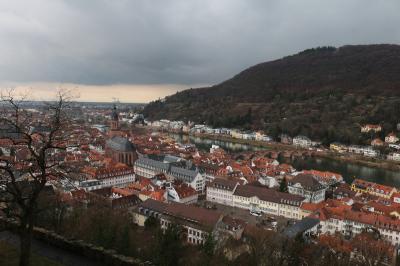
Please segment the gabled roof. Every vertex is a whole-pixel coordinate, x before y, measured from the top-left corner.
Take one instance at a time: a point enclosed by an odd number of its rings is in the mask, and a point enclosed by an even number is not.
[[[314,176],[309,174],[299,174],[292,179],[288,181],[288,185],[292,186],[298,183],[305,189],[308,190],[312,191],[316,191],[320,190],[324,188],[324,186],[318,182]]]
[[[180,199],[181,199],[193,196],[197,194],[197,191],[185,183],[182,183],[178,184],[174,184],[173,187],[177,193]]]
[[[208,183],[207,185],[208,187],[212,187],[220,189],[233,191],[236,186],[239,182],[234,180],[230,180],[221,178],[215,178],[213,181]]]
[[[106,146],[111,149],[116,151],[125,152],[132,152],[136,151],[136,149],[133,143],[132,143],[126,138],[118,136],[115,136],[110,139],[106,141]]]
[[[165,209],[168,205],[168,204],[163,202],[151,199],[147,199],[147,200],[139,204],[138,207],[142,207],[143,208],[148,209],[161,213],[163,213]]]

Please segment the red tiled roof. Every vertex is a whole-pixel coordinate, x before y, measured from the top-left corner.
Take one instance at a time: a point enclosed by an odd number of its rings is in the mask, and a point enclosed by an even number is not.
[[[184,183],[176,184],[176,182],[173,186],[175,190],[178,194],[181,199],[193,196],[197,194],[197,191],[188,185]]]
[[[333,218],[341,220],[348,220],[370,225],[375,227],[380,228],[390,229],[396,231],[400,231],[400,220],[391,218],[391,217],[358,211],[352,210],[350,206],[343,205],[339,207],[325,207],[320,210],[319,215],[320,220],[326,220],[330,218]]]

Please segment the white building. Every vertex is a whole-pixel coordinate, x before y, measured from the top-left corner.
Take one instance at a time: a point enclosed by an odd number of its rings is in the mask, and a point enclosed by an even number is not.
[[[293,145],[305,148],[311,147],[312,143],[312,142],[308,137],[301,135],[300,135],[293,138]]]
[[[317,203],[321,202],[325,200],[325,196],[326,188],[324,185],[320,184],[318,180],[313,176],[309,174],[299,174],[292,179],[288,181],[288,191],[290,194],[299,195],[305,197],[307,202],[313,203]]]
[[[184,183],[177,184],[167,183],[166,186],[166,192],[167,196],[166,197],[169,202],[174,202],[186,204],[192,204],[197,203],[198,199],[198,194],[195,189],[194,189],[190,186]]]
[[[279,192],[273,189],[271,189],[248,185],[243,186],[237,186],[237,187],[233,195],[233,206],[236,207],[253,211],[261,212],[273,215],[281,216],[292,219],[301,219],[300,211],[300,207],[302,203],[305,199],[304,197],[287,193]]]
[[[387,216],[370,213],[361,212],[352,210],[350,205],[349,207],[325,208],[321,209],[317,214],[317,216],[320,220],[320,232],[326,234],[326,233],[331,234],[340,233],[344,235],[351,236],[357,235],[365,230],[374,230],[379,232],[382,238],[394,245],[400,245],[400,220],[391,218]]]
[[[400,153],[396,152],[393,152],[389,154],[388,153],[387,158],[388,160],[399,161],[400,161]]]
[[[94,179],[90,180],[87,180],[79,182],[79,188],[84,189],[86,191],[90,191],[100,189],[102,188],[102,184],[101,181]]]
[[[399,139],[393,132],[389,134],[385,137],[385,142],[387,143],[391,143],[393,144],[398,142],[399,140]]]
[[[196,167],[189,161],[184,160],[178,157],[167,155],[164,156],[141,156],[135,161],[134,168],[136,174],[143,177],[150,178],[158,174],[163,173],[167,178],[170,181],[178,180],[190,185],[199,193],[203,193],[205,186],[205,179]]]
[[[350,145],[348,148],[348,152],[363,155],[369,157],[375,157],[379,156],[379,151],[375,150],[374,150],[372,146],[364,146],[354,145]]]
[[[135,182],[135,175],[133,169],[123,167],[125,168],[116,168],[104,169],[100,169],[96,172],[95,179],[99,180],[101,184],[102,188],[109,187],[124,187],[134,182]]]
[[[279,186],[279,184],[275,178],[270,176],[261,176],[258,178],[258,182],[263,185],[269,188],[271,188]]]
[[[207,186],[206,197],[207,201],[213,202],[229,206],[233,206],[233,194],[236,188],[239,184],[240,183],[236,181],[219,178],[215,178],[213,181],[208,183]]]

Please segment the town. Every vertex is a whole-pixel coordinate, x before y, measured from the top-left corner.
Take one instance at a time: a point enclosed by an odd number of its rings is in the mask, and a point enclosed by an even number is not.
[[[167,1],[141,0],[118,1],[14,0],[0,3],[0,266],[323,266],[400,266],[400,0],[370,1],[355,0],[317,1],[171,0]]]
[[[273,141],[270,137],[259,132],[244,132],[228,129],[212,129],[202,125],[192,125],[166,120],[149,122],[141,115],[127,110],[122,113],[115,104],[104,109],[86,108],[83,114],[75,115],[68,127],[70,133],[65,141],[66,151],[55,151],[51,156],[60,160],[63,168],[75,169],[60,180],[47,179],[47,192],[58,198],[67,210],[64,216],[68,217],[77,208],[87,208],[100,202],[110,209],[125,213],[124,222],[145,228],[150,222],[157,223],[162,230],[166,230],[172,224],[180,226],[184,232],[181,241],[187,245],[202,246],[212,239],[216,246],[224,246],[233,239],[240,246],[246,246],[249,236],[258,230],[275,233],[290,239],[302,239],[307,242],[338,249],[343,248],[329,245],[335,241],[342,241],[350,256],[360,256],[358,249],[348,243],[366,232],[372,232],[376,237],[366,241],[376,244],[385,245],[384,262],[391,264],[400,244],[400,190],[394,187],[366,181],[356,176],[351,183],[346,183],[340,173],[312,169],[299,171],[287,163],[280,163],[269,150],[265,150],[231,153],[214,144],[206,151],[199,150],[194,144],[178,143],[166,134],[163,129],[177,130],[189,133],[223,134],[235,138],[267,142]],[[30,155],[25,146],[11,140],[22,137],[4,125],[1,130],[1,154],[3,162],[13,162],[16,168],[23,168]],[[43,108],[26,109],[32,119],[30,126],[33,139],[39,139],[51,131],[40,122],[48,119]],[[281,136],[281,142],[303,148],[321,150],[320,144],[302,136]],[[339,153],[350,152],[361,153],[367,156],[377,156],[377,151],[370,147],[345,146],[332,142],[330,149]],[[391,133],[380,145],[389,145],[396,149],[399,139]],[[233,260],[247,249],[236,248],[226,259]],[[33,179],[26,174],[17,177],[18,183]],[[362,130],[379,130],[377,126],[367,125]],[[3,213],[5,218],[8,206],[3,204]],[[3,182],[2,188],[5,192],[8,184]]]

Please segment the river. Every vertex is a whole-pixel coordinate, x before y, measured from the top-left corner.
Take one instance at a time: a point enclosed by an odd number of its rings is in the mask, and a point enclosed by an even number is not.
[[[353,163],[333,160],[324,158],[309,157],[303,159],[299,158],[285,162],[292,164],[297,170],[312,169],[323,171],[329,171],[339,173],[341,174],[346,182],[351,183],[354,178],[358,178],[378,183],[400,188],[400,171],[396,171],[366,166]],[[266,150],[267,148],[244,144],[235,143],[233,142],[216,140],[198,137],[170,133],[169,136],[174,138],[177,142],[184,143],[190,143],[195,144],[197,148],[207,152],[212,145],[217,145],[230,152],[255,151],[262,150]]]

